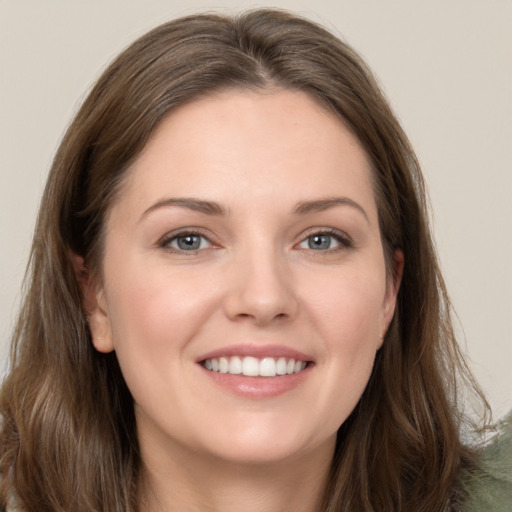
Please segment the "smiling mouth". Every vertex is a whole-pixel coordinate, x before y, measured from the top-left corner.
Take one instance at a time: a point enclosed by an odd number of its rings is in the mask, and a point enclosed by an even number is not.
[[[308,362],[291,358],[280,357],[278,358],[270,357],[258,358],[250,356],[243,357],[235,356],[229,357],[209,358],[201,362],[202,366],[209,371],[226,374],[239,375],[250,377],[279,377],[301,373],[308,366]]]

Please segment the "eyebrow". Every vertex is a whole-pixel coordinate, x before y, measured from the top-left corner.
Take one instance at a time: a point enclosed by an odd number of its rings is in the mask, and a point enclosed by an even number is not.
[[[178,207],[188,209],[212,216],[226,216],[228,212],[227,209],[220,204],[216,202],[191,198],[166,198],[157,202],[145,210],[141,217],[141,219],[153,211],[160,208],[167,207]]]
[[[324,211],[331,208],[339,206],[348,206],[353,208],[360,212],[369,223],[369,218],[364,208],[352,199],[345,197],[332,197],[323,199],[298,202],[294,209],[294,214],[303,215]]]
[[[167,207],[176,207],[188,209],[211,216],[227,216],[229,212],[227,208],[217,202],[192,198],[165,198],[153,204],[143,212],[141,219],[156,209]],[[302,201],[296,204],[293,213],[297,215],[306,215],[311,213],[315,213],[339,206],[349,206],[360,212],[369,223],[369,218],[365,210],[358,203],[351,199],[346,197],[333,197],[329,198],[307,201]]]

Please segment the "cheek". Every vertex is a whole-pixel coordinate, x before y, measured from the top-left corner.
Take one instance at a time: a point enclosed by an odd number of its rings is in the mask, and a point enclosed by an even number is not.
[[[315,399],[322,404],[322,409],[331,411],[330,424],[335,431],[351,413],[363,393],[371,374],[377,350],[380,345],[380,335],[385,287],[385,278],[377,274],[351,272],[345,275],[339,275],[337,279],[324,282],[324,293],[311,291],[309,305],[310,316],[321,339],[323,350],[318,363],[326,382]]]
[[[214,287],[204,285],[204,276],[195,276],[193,272],[188,272],[186,280],[179,272],[163,271],[155,266],[127,264],[112,266],[110,270],[106,293],[114,347],[127,381],[133,380],[132,375],[142,375],[167,378],[170,370],[177,367],[187,355],[190,340],[194,339],[201,327],[212,313],[215,301],[213,294]]]
[[[377,343],[380,337],[380,329],[384,312],[385,280],[384,273],[361,271],[350,269],[347,271],[342,270],[337,274],[326,275],[323,280],[317,279],[315,286],[311,286],[308,295],[309,309],[319,330],[323,331],[328,347],[335,351],[345,350],[356,353],[366,345],[373,342]]]
[[[332,313],[332,319],[326,332],[326,348],[335,373],[333,377],[343,391],[354,405],[363,391],[370,376],[377,350],[380,344],[380,302],[373,297],[361,296],[352,294],[338,300],[338,307]]]
[[[188,329],[195,325],[194,318],[201,316],[210,300],[209,293],[212,289],[205,280],[204,273],[195,272],[188,269],[174,269],[157,261],[148,263],[133,257],[134,261],[118,265],[111,265],[107,287],[110,315],[117,327],[127,333],[153,334],[165,338],[161,341],[168,342],[170,337],[177,338],[175,330]]]

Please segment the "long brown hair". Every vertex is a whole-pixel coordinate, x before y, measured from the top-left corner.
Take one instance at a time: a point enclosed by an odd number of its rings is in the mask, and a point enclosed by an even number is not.
[[[135,512],[139,507],[140,461],[132,400],[114,354],[101,354],[93,349],[71,254],[82,255],[86,264],[82,272],[101,272],[103,224],[128,167],[147,142],[161,120],[176,107],[216,90],[230,88],[266,89],[273,87],[304,91],[343,120],[362,143],[373,164],[373,180],[384,247],[390,270],[394,251],[400,248],[406,260],[395,316],[377,357],[369,384],[351,416],[339,429],[337,446],[325,492],[324,510],[353,512],[442,511],[459,499],[456,476],[472,462],[472,451],[461,444],[457,384],[460,378],[478,392],[460,354],[452,330],[449,302],[438,265],[429,227],[424,182],[412,148],[368,68],[352,49],[320,26],[282,11],[258,10],[236,17],[197,15],[165,23],[136,41],[108,67],[86,99],[64,137],[51,168],[36,227],[29,268],[25,298],[14,334],[10,371],[1,389],[0,410],[2,417],[0,456],[3,503],[16,494],[24,511]]]

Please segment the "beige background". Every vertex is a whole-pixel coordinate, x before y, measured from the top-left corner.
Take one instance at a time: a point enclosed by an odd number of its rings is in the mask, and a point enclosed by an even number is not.
[[[130,41],[158,23],[190,12],[269,5],[292,9],[330,27],[361,52],[378,75],[416,149],[430,187],[436,235],[447,282],[465,334],[458,327],[475,372],[488,393],[497,416],[512,408],[512,165],[512,1],[504,0],[376,0],[372,1],[316,0],[277,0],[270,4],[228,1],[86,0],[0,0],[0,360],[5,358],[38,204],[50,162],[64,129],[86,91],[104,65]]]

